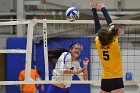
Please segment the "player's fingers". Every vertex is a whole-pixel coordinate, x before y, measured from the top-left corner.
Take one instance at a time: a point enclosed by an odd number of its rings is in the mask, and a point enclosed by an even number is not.
[[[104,2],[101,0],[101,4],[102,3]]]
[[[100,3],[99,2],[98,0],[96,3],[98,7]]]
[[[92,5],[96,3],[94,2],[96,1],[92,0]]]

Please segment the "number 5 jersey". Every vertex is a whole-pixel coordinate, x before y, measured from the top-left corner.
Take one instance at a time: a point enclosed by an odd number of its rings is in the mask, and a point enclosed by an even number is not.
[[[102,46],[99,40],[99,39],[98,35],[95,39],[96,43],[96,47],[98,51],[99,56],[101,60],[103,68],[102,75],[102,79],[107,79],[118,78],[122,78],[123,74],[122,76],[122,61],[120,47],[118,43],[118,36],[116,36],[115,41],[110,44],[106,46],[102,47]]]

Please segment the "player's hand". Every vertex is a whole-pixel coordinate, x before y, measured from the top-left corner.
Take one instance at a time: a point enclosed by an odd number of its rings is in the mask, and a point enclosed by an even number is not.
[[[86,56],[83,61],[84,68],[85,67],[87,67],[89,62],[89,60]]]
[[[118,34],[119,36],[124,34],[124,29],[122,28],[117,28],[118,30]]]
[[[90,0],[90,4],[91,8],[97,8],[97,2],[94,2]]]
[[[105,7],[104,3],[102,2],[97,2],[97,9],[101,10],[104,6]]]
[[[84,69],[82,68],[77,70],[76,71],[75,69],[74,74],[78,74],[82,73]]]

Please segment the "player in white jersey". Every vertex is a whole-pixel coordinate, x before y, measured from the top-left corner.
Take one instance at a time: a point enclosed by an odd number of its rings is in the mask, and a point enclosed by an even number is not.
[[[79,79],[83,80],[87,80],[88,78],[88,73],[87,68],[89,60],[88,58],[84,58],[83,62],[83,66],[81,69],[80,64],[78,61],[75,60],[78,58],[83,47],[80,43],[72,43],[70,47],[70,51],[68,52],[63,52],[60,57],[59,57],[55,66],[55,70],[54,68],[53,73],[52,80],[54,81],[58,81],[61,83],[57,84],[53,84],[49,85],[47,93],[70,93],[68,89],[68,87],[72,86],[71,85],[70,83],[66,83],[66,81],[71,81],[72,79],[72,77],[75,73],[79,78]]]

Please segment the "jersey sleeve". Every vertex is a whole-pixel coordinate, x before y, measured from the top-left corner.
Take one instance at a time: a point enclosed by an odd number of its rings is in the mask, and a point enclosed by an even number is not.
[[[63,74],[66,68],[65,69],[65,65],[66,63],[71,61],[71,55],[70,54],[66,56],[67,51],[66,53],[65,51],[64,53],[62,53],[60,57],[59,57],[55,68],[59,73]],[[65,60],[64,61],[64,59],[65,59]]]
[[[101,28],[100,21],[99,23],[99,18],[97,12],[98,11],[94,8],[92,8],[93,16],[93,17],[95,24],[95,33],[97,33]]]
[[[112,24],[112,20],[108,13],[107,9],[106,9],[104,6],[101,10],[103,14],[108,25],[111,26]]]
[[[100,10],[102,11],[106,21],[109,27],[109,31],[114,31],[113,29],[115,29],[115,25],[113,23],[111,18],[108,13],[107,9],[104,7]],[[113,33],[115,32],[111,32]],[[116,36],[116,35],[115,34],[115,36]]]

